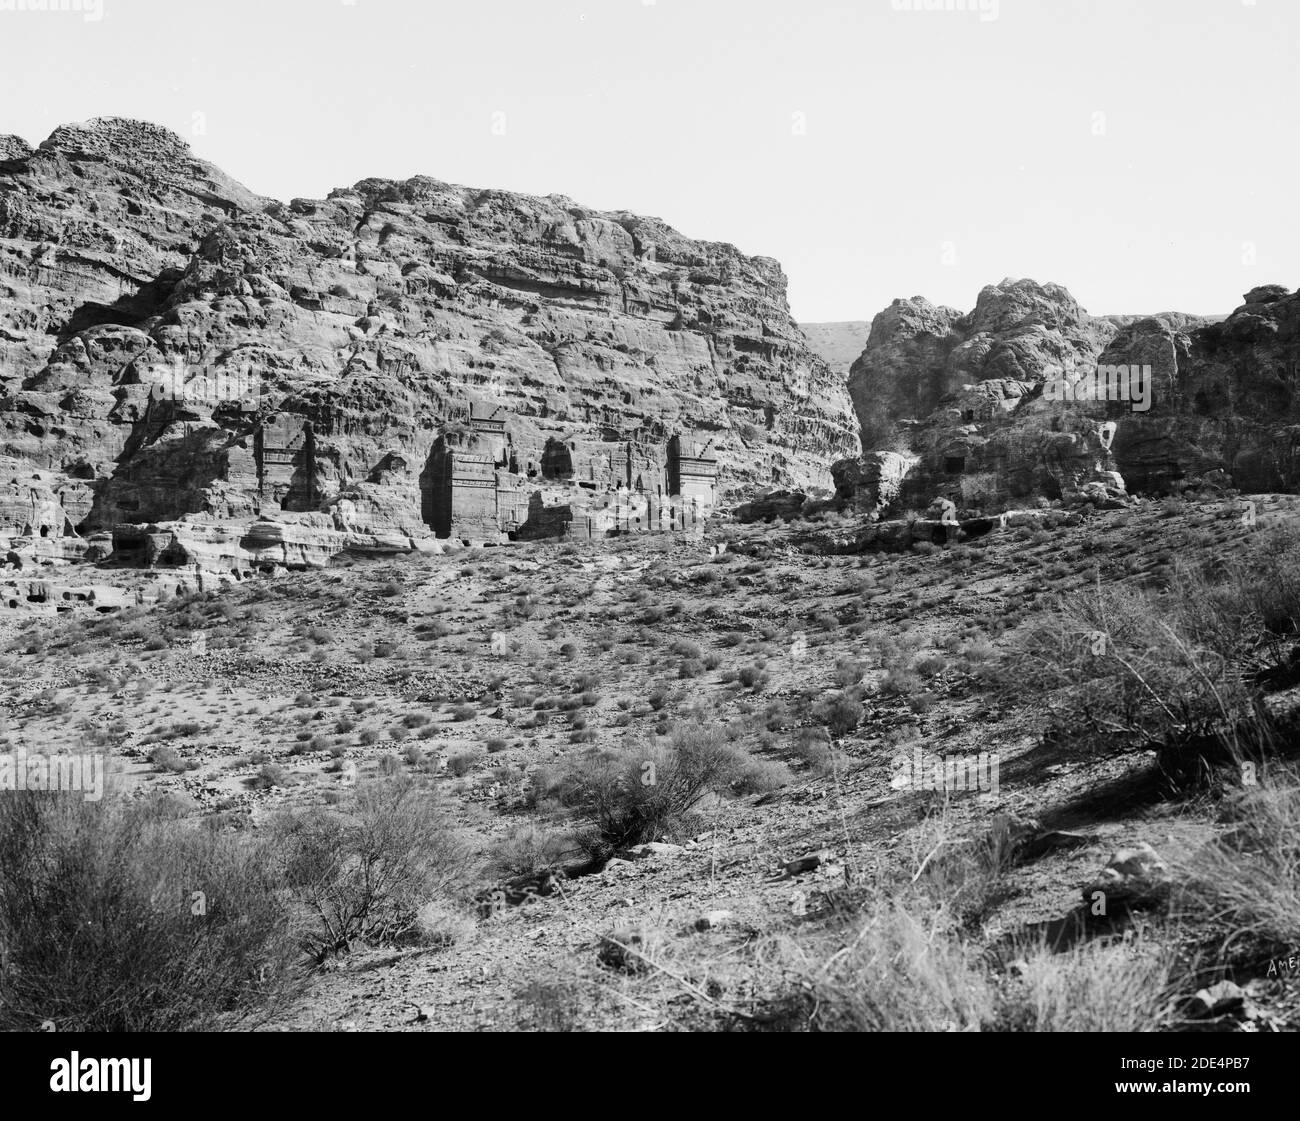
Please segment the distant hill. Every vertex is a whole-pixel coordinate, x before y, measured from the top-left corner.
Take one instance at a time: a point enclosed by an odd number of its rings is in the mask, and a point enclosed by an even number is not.
[[[838,372],[847,374],[849,368],[862,352],[865,347],[871,324],[870,320],[800,324],[811,349]]]

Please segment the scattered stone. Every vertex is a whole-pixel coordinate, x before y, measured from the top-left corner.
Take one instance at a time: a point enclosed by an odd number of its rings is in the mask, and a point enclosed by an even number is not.
[[[734,913],[729,910],[723,909],[719,910],[712,910],[696,919],[693,925],[696,931],[702,932],[732,925],[734,921]]]
[[[626,855],[635,858],[642,858],[653,856],[673,857],[686,851],[683,846],[662,842],[646,842],[629,848],[624,851]]]
[[[1231,981],[1223,980],[1212,986],[1199,990],[1192,999],[1188,1011],[1190,1015],[1198,1017],[1207,1017],[1240,1013],[1244,1011],[1248,1002],[1247,992]]]
[[[599,961],[608,967],[629,973],[640,973],[648,970],[648,964],[639,952],[645,944],[642,933],[629,929],[622,929],[603,937],[597,955]]]
[[[1091,904],[1097,892],[1103,893],[1108,904],[1118,903],[1130,907],[1153,903],[1168,895],[1169,885],[1167,867],[1153,848],[1144,841],[1135,846],[1115,852],[1101,874],[1083,887],[1082,896],[1085,903]]]
[[[814,853],[785,863],[775,872],[768,877],[768,882],[779,882],[816,870],[821,864],[826,854],[822,853]]]
[[[606,874],[614,874],[632,867],[632,862],[618,857],[613,857],[603,867],[602,872]]]

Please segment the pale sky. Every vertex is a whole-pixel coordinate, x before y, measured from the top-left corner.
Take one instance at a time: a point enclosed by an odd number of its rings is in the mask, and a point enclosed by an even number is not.
[[[955,11],[911,11],[903,0],[459,0],[213,0],[0,0],[0,129],[39,143],[59,124],[107,114],[145,118],[180,131],[201,155],[263,195],[317,197],[366,177],[424,174],[465,185],[567,195],[586,205],[658,216],[691,237],[723,241],[781,260],[789,277],[792,311],[801,321],[867,320],[897,296],[920,295],[967,310],[984,284],[1022,275],[1065,284],[1090,312],[1229,312],[1256,283],[1300,284],[1298,0],[968,0]],[[89,13],[10,10],[45,4],[93,8]]]

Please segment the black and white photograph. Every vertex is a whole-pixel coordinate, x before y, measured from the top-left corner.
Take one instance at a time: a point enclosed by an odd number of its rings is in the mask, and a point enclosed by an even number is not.
[[[377,1032],[406,1057],[413,1033],[925,1033],[940,1038],[873,1051],[880,1075],[927,1083],[987,1034],[1018,1033],[1056,1094],[1086,1075],[1097,1100],[1249,1096],[1278,1036],[1300,1030],[1300,293],[1298,4],[1271,0],[0,0],[0,1028],[46,1048],[21,1074],[39,1096],[161,1102],[150,1080],[195,1088],[165,1036],[204,1032],[255,1064],[264,1033],[316,1035],[321,1072]],[[1024,1039],[1038,1032],[1088,1034],[1078,1052]]]

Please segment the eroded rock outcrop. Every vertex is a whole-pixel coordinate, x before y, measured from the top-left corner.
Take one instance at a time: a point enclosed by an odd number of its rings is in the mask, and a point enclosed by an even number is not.
[[[1295,492],[1300,481],[1300,294],[1267,284],[1245,293],[1243,304],[1223,321],[1208,323],[1168,314],[1139,320],[1116,334],[1098,360],[1102,363],[1150,364],[1154,375],[1153,405],[1145,414],[1114,409],[1117,426],[1113,447],[1117,466],[1132,489],[1143,492],[1170,492],[1203,482],[1229,486],[1245,493]]]
[[[937,493],[946,495],[963,510],[1001,509],[1034,494],[1055,498],[1076,494],[1094,483],[1121,493],[1123,484],[1097,434],[1096,409],[1065,409],[1041,398],[1048,372],[1091,364],[1117,329],[1112,322],[1091,318],[1062,286],[1025,280],[1006,280],[984,288],[969,315],[919,298],[897,300],[875,318],[866,348],[850,370],[850,390],[862,428],[864,459],[836,468],[840,499],[872,517],[927,505]]]
[[[967,514],[993,512],[1037,498],[1113,506],[1132,493],[1158,494],[1207,485],[1253,492],[1294,490],[1300,482],[1300,407],[1294,398],[1300,358],[1300,297],[1275,284],[1253,289],[1234,313],[1222,320],[1184,315],[1090,317],[1061,286],[1023,280],[987,287],[968,316],[918,298],[897,301],[875,319],[867,346],[850,371],[850,388],[862,427],[864,456],[835,466],[839,502],[872,517],[900,515],[943,493]]]
[[[525,485],[592,483],[641,449],[667,471],[674,437],[707,442],[717,465],[717,501],[739,500],[761,486],[830,487],[829,463],[859,449],[844,383],[809,348],[789,314],[781,266],[724,244],[689,240],[656,219],[590,210],[558,195],[541,198],[455,186],[421,177],[401,182],[369,179],[320,199],[279,203],[260,198],[192,154],[180,137],[143,122],[103,119],[59,129],[35,150],[10,137],[0,149],[0,454],[43,474],[43,485],[64,503],[67,527],[81,535],[199,516],[246,525],[290,514],[325,514],[335,532],[412,539],[432,532],[434,451],[477,416],[502,407],[509,417],[510,469]],[[22,510],[0,523],[0,532],[20,533]],[[584,499],[597,524],[611,503]]]

